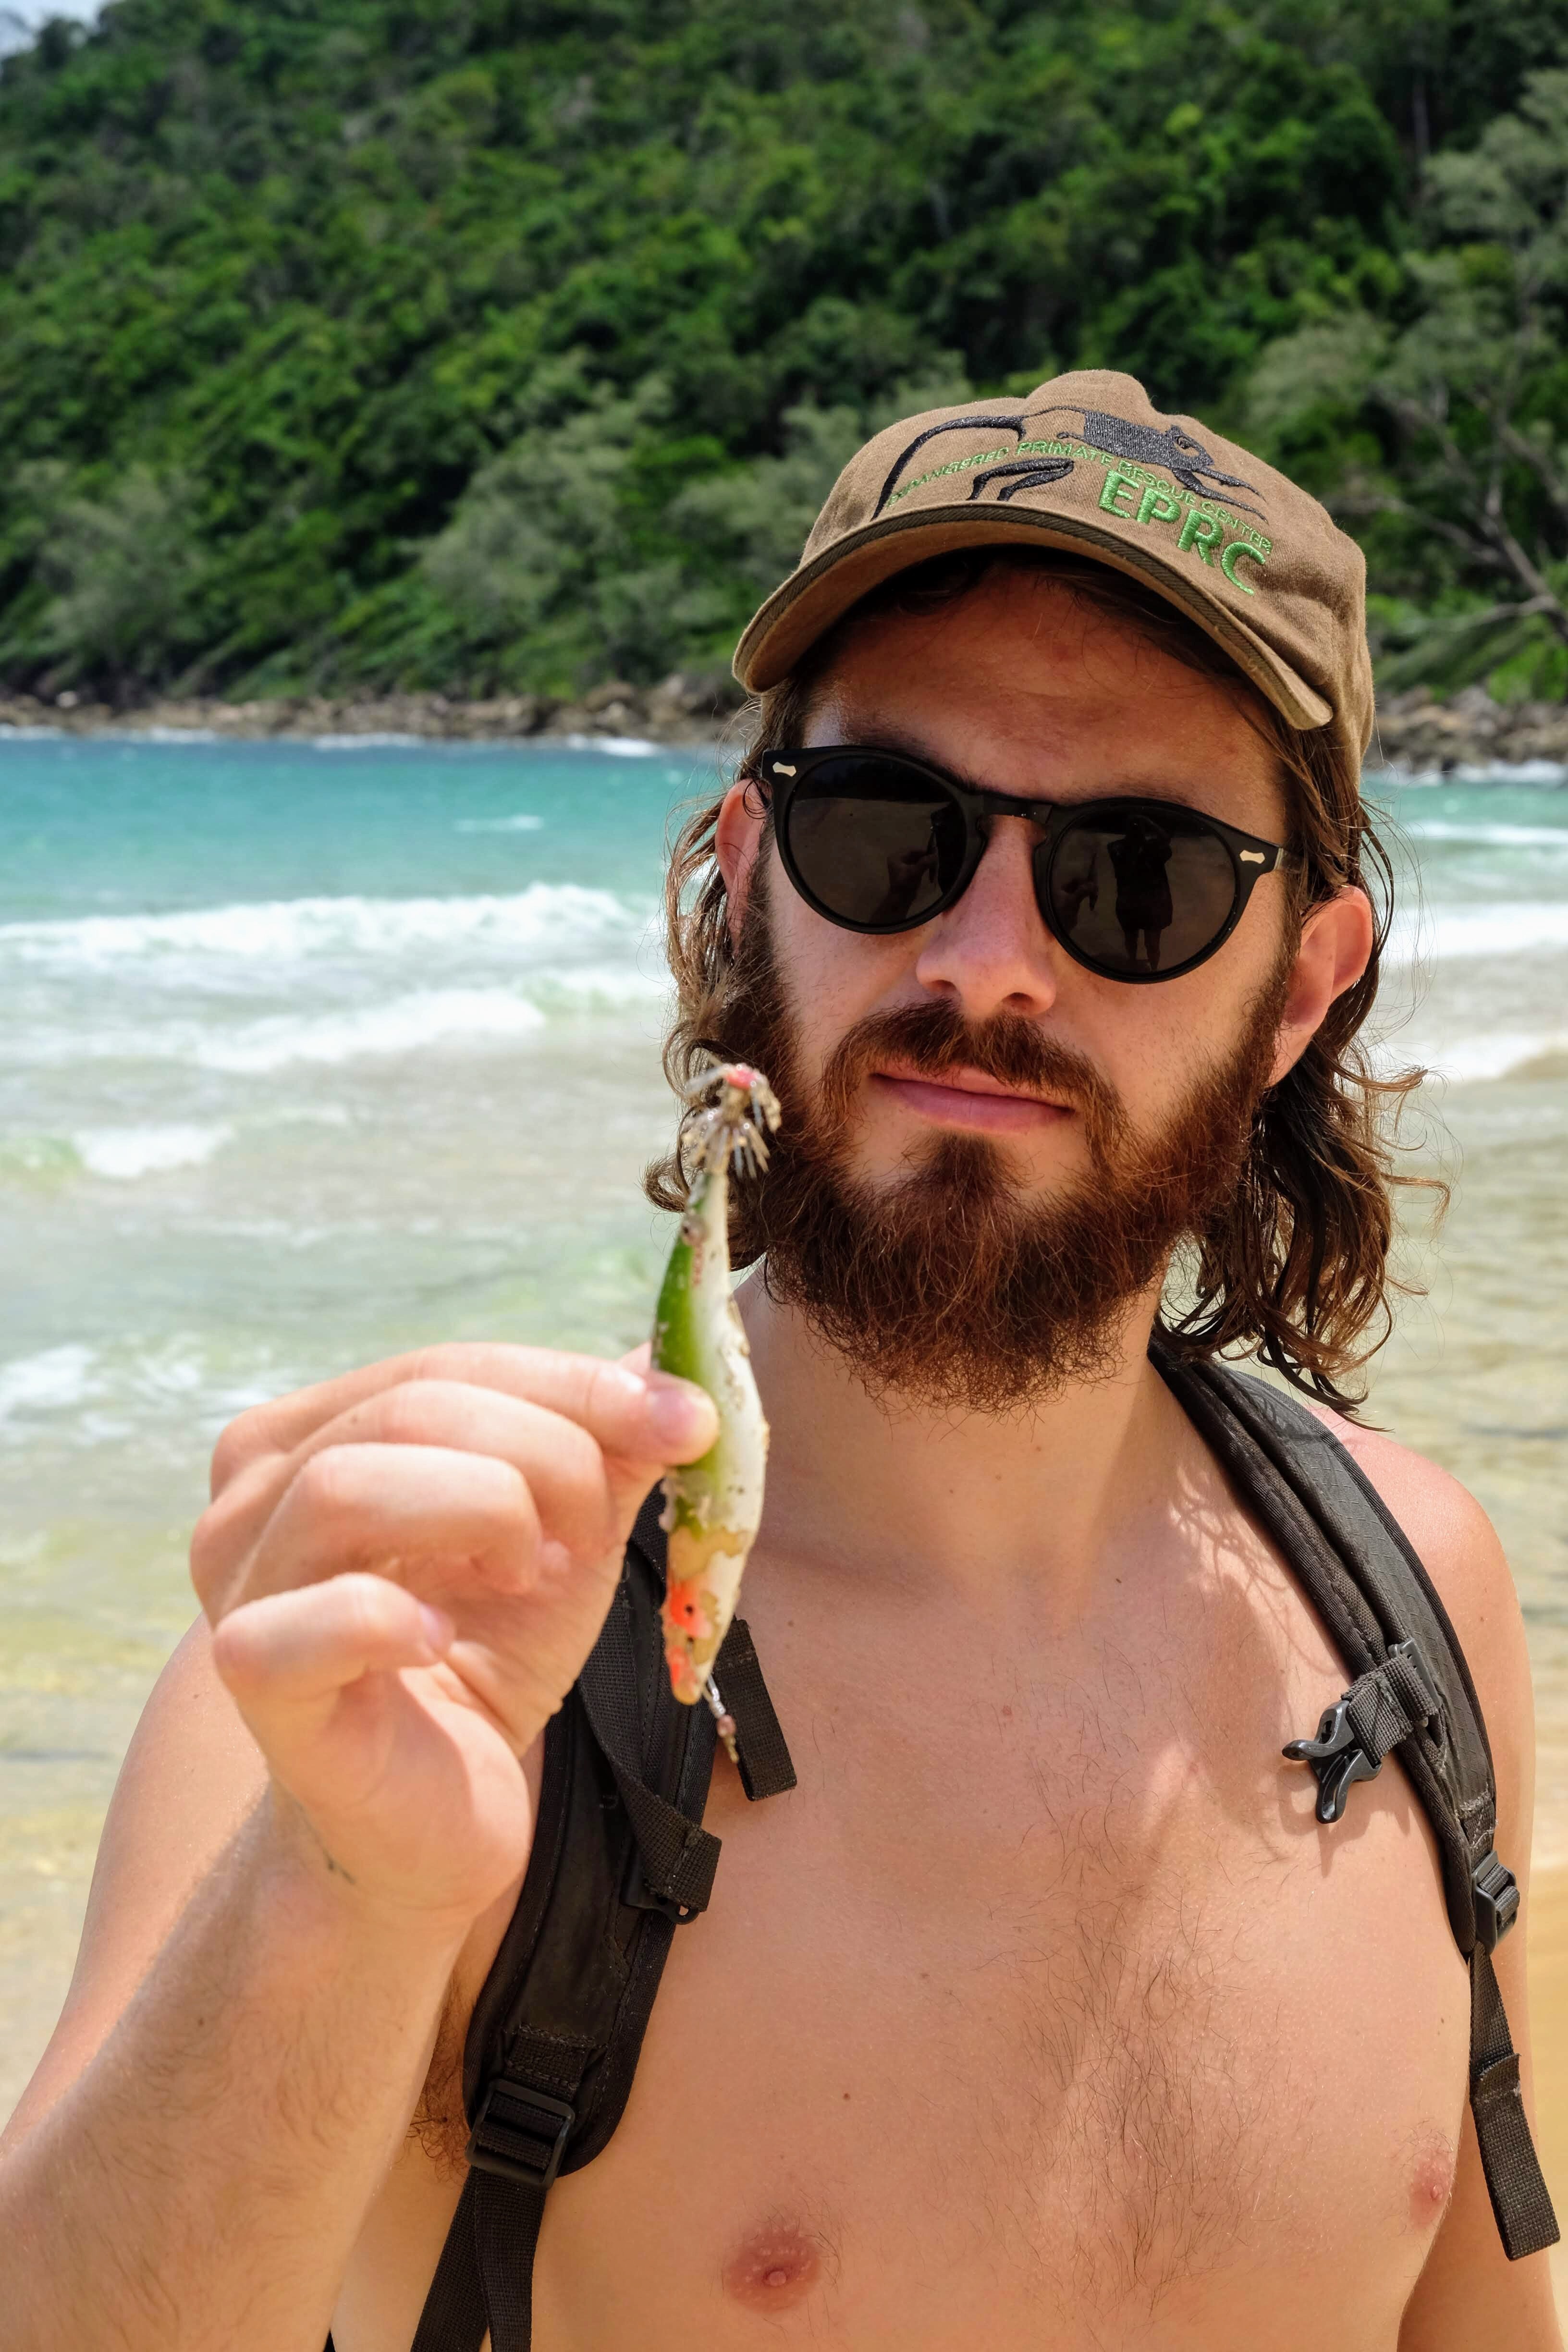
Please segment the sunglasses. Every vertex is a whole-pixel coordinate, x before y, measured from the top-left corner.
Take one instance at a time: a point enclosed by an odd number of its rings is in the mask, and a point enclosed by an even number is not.
[[[763,752],[752,773],[771,803],[781,859],[795,888],[816,912],[841,928],[884,936],[915,929],[952,907],[973,879],[986,845],[988,819],[1023,817],[1041,829],[1032,859],[1037,900],[1046,927],[1070,957],[1095,974],[1136,984],[1168,980],[1189,971],[1215,953],[1235,929],[1258,877],[1278,868],[1286,851],[1203,813],[1163,800],[1123,795],[1066,805],[978,791],[915,758],[872,747],[832,747]]]

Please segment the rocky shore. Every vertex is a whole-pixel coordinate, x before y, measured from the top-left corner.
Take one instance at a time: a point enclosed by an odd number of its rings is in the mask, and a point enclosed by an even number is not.
[[[741,703],[741,691],[727,673],[678,673],[652,688],[607,681],[572,702],[528,694],[470,701],[431,693],[398,693],[375,698],[280,697],[237,703],[210,698],[163,699],[123,709],[66,694],[51,701],[0,691],[0,730],[42,729],[84,734],[191,732],[223,738],[295,739],[396,737],[452,740],[637,739],[674,745],[706,746],[718,740]],[[1413,773],[1440,773],[1466,768],[1540,763],[1568,769],[1568,705],[1554,703],[1499,704],[1477,686],[1444,702],[1419,688],[1380,702],[1377,737],[1369,764]]]
[[[1538,702],[1500,704],[1477,685],[1441,703],[1420,688],[1379,701],[1376,735],[1369,762],[1412,773],[1445,772],[1462,768],[1543,763],[1568,769],[1568,704]]]
[[[158,699],[121,709],[68,693],[49,701],[0,690],[0,730],[54,730],[80,734],[190,732],[231,739],[411,738],[447,740],[498,741],[528,739],[641,739],[677,746],[713,743],[743,698],[728,673],[676,674],[649,688],[617,681],[604,683],[573,702],[528,694],[470,701],[419,691],[371,698],[281,697],[239,702],[204,698]]]

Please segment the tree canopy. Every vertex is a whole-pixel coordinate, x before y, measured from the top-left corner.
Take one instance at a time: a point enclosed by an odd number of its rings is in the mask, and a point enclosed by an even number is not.
[[[1156,399],[1256,433],[1334,500],[1373,555],[1385,638],[1402,657],[1474,610],[1511,608],[1463,637],[1471,668],[1497,628],[1526,631],[1508,658],[1568,642],[1556,622],[1568,394],[1559,147],[1568,156],[1568,31],[1559,0],[801,0],[765,13],[747,0],[118,0],[93,31],[57,21],[0,70],[0,676],[15,685],[226,688],[378,685],[557,690],[714,659],[794,555],[834,471],[867,427],[932,397],[1026,389],[1061,366],[1117,365],[1142,377]],[[1486,501],[1539,578],[1500,566]],[[1505,345],[1514,389],[1505,419],[1486,390]]]

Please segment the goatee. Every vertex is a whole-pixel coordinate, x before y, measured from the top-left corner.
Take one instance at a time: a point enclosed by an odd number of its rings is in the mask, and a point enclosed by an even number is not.
[[[1180,1242],[1196,1236],[1245,1181],[1255,1113],[1268,1085],[1289,970],[1287,958],[1247,1008],[1242,1033],[1227,1057],[1195,1086],[1156,1133],[1139,1134],[1115,1091],[1086,1058],[1014,1013],[972,1024],[950,1001],[931,998],[866,1018],[844,1034],[815,1085],[802,1072],[797,1024],[773,950],[764,891],[754,887],[741,942],[710,1034],[722,1056],[753,1062],[772,1078],[785,1113],[765,1176],[735,1188],[733,1248],[738,1264],[764,1256],[767,1289],[847,1361],[871,1394],[931,1406],[1001,1414],[1036,1402],[1070,1384],[1104,1379],[1121,1360],[1126,1308],[1155,1284]],[[855,1175],[850,1156],[858,1106],[869,1073],[889,1063],[933,1080],[967,1066],[1010,1088],[1068,1102],[1080,1118],[1090,1171],[1067,1192],[1041,1201],[1021,1187],[1005,1153],[984,1136],[940,1134],[903,1176],[879,1186]]]

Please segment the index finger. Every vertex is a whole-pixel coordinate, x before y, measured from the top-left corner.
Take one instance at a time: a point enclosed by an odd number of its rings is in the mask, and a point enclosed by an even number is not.
[[[367,1400],[411,1380],[439,1380],[489,1387],[560,1413],[584,1428],[609,1455],[627,1464],[657,1468],[697,1458],[711,1445],[717,1434],[717,1412],[706,1392],[694,1384],[658,1371],[644,1372],[591,1355],[498,1343],[454,1342],[427,1347],[335,1378],[251,1410],[226,1432],[213,1457],[214,1495],[241,1468],[262,1454],[290,1454],[329,1423]]]

